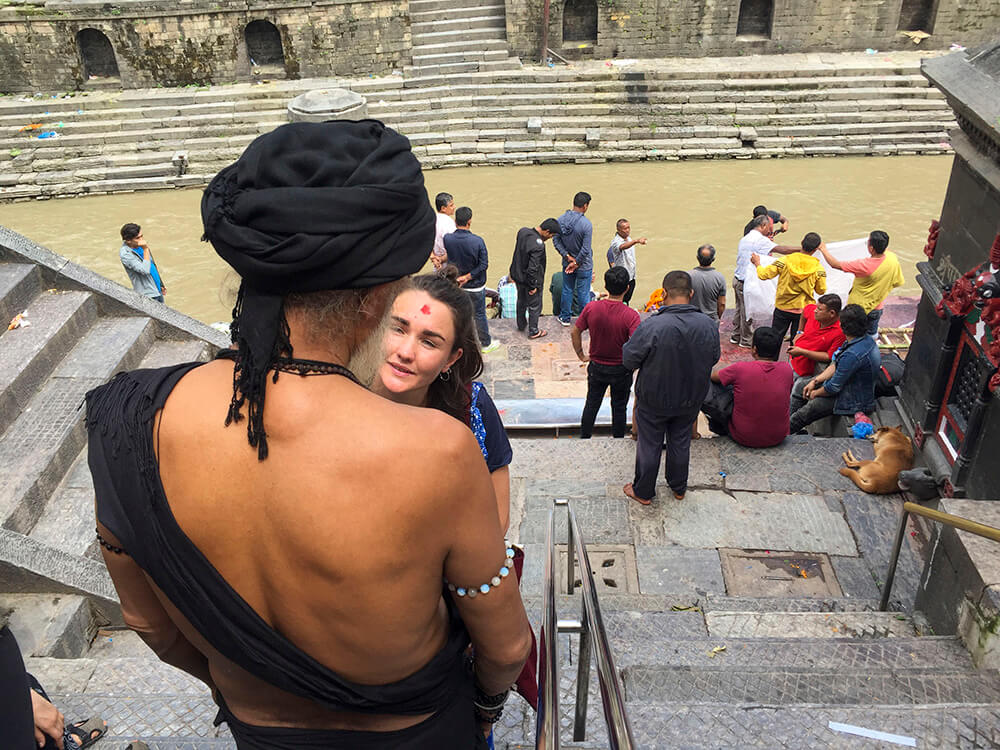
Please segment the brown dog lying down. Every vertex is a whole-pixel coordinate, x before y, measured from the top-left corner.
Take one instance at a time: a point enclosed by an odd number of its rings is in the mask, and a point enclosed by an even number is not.
[[[849,450],[841,455],[846,467],[840,469],[839,473],[849,478],[863,491],[875,494],[886,494],[898,492],[898,476],[900,471],[912,469],[914,459],[911,439],[903,434],[900,427],[881,427],[872,435],[875,456],[875,460],[857,460]]]

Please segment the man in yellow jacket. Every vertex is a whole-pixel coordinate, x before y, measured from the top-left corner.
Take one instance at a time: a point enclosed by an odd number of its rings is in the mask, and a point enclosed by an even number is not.
[[[893,288],[903,285],[904,281],[899,260],[895,253],[888,251],[889,237],[885,231],[875,230],[870,233],[867,246],[870,257],[851,261],[841,261],[828,252],[824,244],[820,246],[820,250],[830,267],[855,275],[855,279],[848,297],[848,304],[858,304],[863,308],[867,316],[867,335],[878,337],[879,322],[882,315],[884,302]]]
[[[810,232],[803,238],[800,251],[784,255],[768,265],[760,266],[760,256],[755,253],[751,256],[751,261],[756,268],[757,277],[762,280],[778,277],[775,306],[771,327],[783,338],[790,328],[789,341],[800,331],[799,320],[802,311],[806,306],[814,303],[816,297],[826,293],[826,271],[814,254],[823,242],[817,233]]]

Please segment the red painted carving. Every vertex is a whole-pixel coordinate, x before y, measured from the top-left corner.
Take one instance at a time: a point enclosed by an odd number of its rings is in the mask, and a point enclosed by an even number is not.
[[[990,250],[990,263],[993,268],[1000,268],[1000,233],[998,233]]]
[[[978,272],[978,268],[971,270],[955,281],[946,291],[936,309],[938,316],[942,318],[948,317],[948,313],[958,317],[965,317],[971,310],[975,301],[975,287],[973,281]]]
[[[933,259],[940,230],[940,223],[936,220],[932,220],[928,233],[928,239],[923,250],[924,254],[930,259]],[[1000,240],[1000,235],[998,235],[998,240]]]
[[[926,439],[926,434],[920,424],[917,424],[914,429],[914,442],[918,448],[923,448],[924,443]]]

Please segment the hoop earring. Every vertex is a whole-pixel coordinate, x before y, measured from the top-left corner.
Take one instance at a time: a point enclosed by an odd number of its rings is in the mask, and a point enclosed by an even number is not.
[[[450,370],[443,370],[438,376],[442,381],[446,382],[450,380],[451,376]]]

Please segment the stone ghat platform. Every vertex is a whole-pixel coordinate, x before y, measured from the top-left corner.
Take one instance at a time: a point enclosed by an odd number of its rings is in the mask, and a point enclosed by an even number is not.
[[[407,135],[425,168],[489,165],[830,155],[875,155],[951,153],[948,133],[955,120],[942,95],[920,73],[921,53],[895,52],[882,54],[840,53],[573,63],[573,67],[524,66],[514,70],[354,79],[318,79],[207,87],[41,95],[0,99],[0,201],[109,193],[203,185],[221,168],[234,160],[253,138],[286,122],[286,103],[305,90],[346,87],[367,97],[370,117],[380,119]]]

